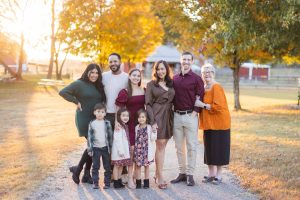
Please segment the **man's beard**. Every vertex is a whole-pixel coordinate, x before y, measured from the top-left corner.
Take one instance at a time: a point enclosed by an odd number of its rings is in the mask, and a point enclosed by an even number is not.
[[[111,71],[114,72],[115,72],[119,71],[120,67],[120,65],[114,65],[110,66]]]

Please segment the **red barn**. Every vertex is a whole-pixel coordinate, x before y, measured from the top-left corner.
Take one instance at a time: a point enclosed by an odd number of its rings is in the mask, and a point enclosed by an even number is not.
[[[16,60],[13,56],[9,55],[7,55],[7,56],[3,58],[3,62],[10,68],[15,72],[18,70],[18,63],[14,60]],[[24,63],[22,65],[22,71],[26,71],[27,69],[27,65],[28,64]],[[5,72],[6,72],[4,68],[3,67],[4,71]],[[1,63],[0,66],[1,67],[2,67]]]
[[[241,66],[239,73],[240,78],[242,78],[250,80],[269,80],[270,78],[270,65],[259,64],[253,63],[243,63]]]

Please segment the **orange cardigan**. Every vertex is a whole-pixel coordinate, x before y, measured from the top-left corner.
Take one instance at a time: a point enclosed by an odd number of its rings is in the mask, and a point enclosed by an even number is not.
[[[211,110],[202,109],[202,111],[200,114],[200,129],[207,130],[225,130],[230,129],[230,125],[231,121],[230,115],[224,90],[220,84],[216,83],[217,84],[214,84],[210,90],[205,91],[203,102],[211,105]]]

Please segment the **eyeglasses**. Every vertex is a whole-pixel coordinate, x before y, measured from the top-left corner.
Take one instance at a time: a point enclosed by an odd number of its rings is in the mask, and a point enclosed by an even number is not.
[[[213,71],[203,71],[202,74],[214,73],[213,72]]]

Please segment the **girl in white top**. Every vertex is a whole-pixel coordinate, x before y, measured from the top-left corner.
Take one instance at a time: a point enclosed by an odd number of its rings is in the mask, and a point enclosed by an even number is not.
[[[127,109],[125,108],[120,108],[117,113],[117,121],[120,125],[120,127],[114,131],[113,138],[112,153],[111,155],[112,163],[114,166],[113,173],[114,183],[114,187],[116,188],[120,188],[124,187],[121,180],[121,176],[122,170],[124,166],[131,166],[133,163],[130,157],[130,156],[129,133],[127,123],[129,120],[129,113]]]
[[[141,188],[141,167],[144,167],[145,178],[144,179],[144,183],[143,187],[145,188],[149,188],[149,168],[150,164],[154,162],[154,159],[155,147],[154,143],[157,138],[157,135],[156,130],[152,129],[151,125],[147,124],[148,120],[147,116],[147,112],[143,109],[141,109],[137,112],[138,120],[139,124],[135,127],[135,140],[134,157],[135,167],[136,183],[136,187],[137,189]]]

